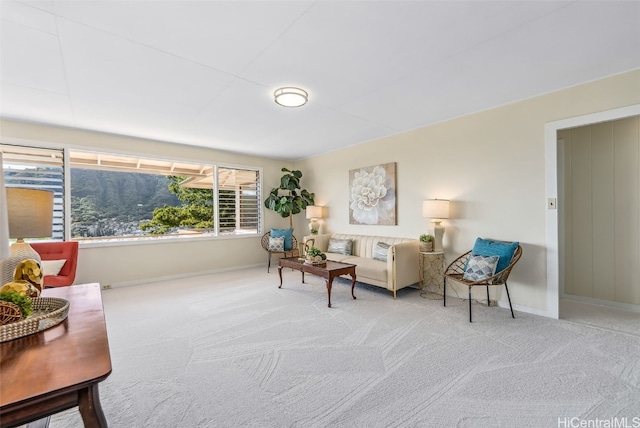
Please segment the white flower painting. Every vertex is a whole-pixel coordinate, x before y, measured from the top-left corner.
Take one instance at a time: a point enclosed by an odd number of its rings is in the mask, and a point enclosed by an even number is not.
[[[389,163],[352,170],[349,171],[350,189],[350,205],[349,214],[350,224],[383,225],[396,225],[396,210],[395,175],[396,163]]]

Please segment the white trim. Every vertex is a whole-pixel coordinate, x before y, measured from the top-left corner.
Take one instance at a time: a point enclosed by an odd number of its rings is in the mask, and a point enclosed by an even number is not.
[[[199,271],[192,273],[188,273],[172,275],[129,281],[117,282],[110,284],[101,284],[102,290],[108,289],[152,283],[157,282],[168,281],[214,274],[225,272],[249,269],[256,267],[266,267],[266,263],[258,263],[260,264],[245,265],[226,268],[208,270],[206,271]]]
[[[632,312],[640,313],[640,305],[612,301],[573,295],[564,294],[560,296],[560,300],[565,300],[574,301],[596,305],[605,307],[612,308],[620,309]]]
[[[521,312],[539,316],[543,316],[548,317],[548,316],[545,310],[540,309],[528,306],[516,304],[512,304],[514,312]],[[509,302],[507,301],[498,300],[497,303],[500,308],[509,309]],[[516,319],[518,318],[518,314],[514,314]]]
[[[70,170],[69,157],[70,159],[69,149],[62,148],[63,158],[63,187],[64,191],[63,196],[63,225],[64,241],[71,241],[71,189]]]
[[[625,107],[547,123],[545,125],[545,188],[546,198],[555,198],[561,203],[558,199],[557,133],[559,130],[609,121],[640,115],[640,103]],[[547,278],[547,308],[543,316],[559,319],[559,301],[560,297],[559,276],[559,269],[560,263],[558,250],[559,246],[558,225],[558,209],[553,210],[547,210],[546,217]]]

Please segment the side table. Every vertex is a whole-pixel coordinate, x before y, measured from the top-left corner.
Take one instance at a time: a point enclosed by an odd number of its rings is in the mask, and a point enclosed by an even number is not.
[[[444,291],[444,251],[434,251],[432,252],[420,252],[420,292],[421,296],[430,298],[441,299]]]

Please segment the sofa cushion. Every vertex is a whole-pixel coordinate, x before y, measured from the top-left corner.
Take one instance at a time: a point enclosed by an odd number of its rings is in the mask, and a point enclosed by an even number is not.
[[[345,263],[356,264],[356,275],[358,280],[362,282],[368,282],[364,279],[372,279],[383,282],[387,282],[387,266],[386,262],[381,261],[368,258],[358,257],[352,257],[344,260]]]
[[[326,255],[328,260],[340,262],[346,262],[347,259],[352,259],[354,260],[359,259],[351,255],[348,255],[336,253],[331,253],[327,252]],[[354,262],[353,264],[358,264]],[[353,262],[349,262],[347,263],[351,263]]]
[[[385,262],[387,261],[388,249],[390,248],[390,244],[383,242],[377,242],[374,248],[373,255],[372,259]]]
[[[352,255],[352,240],[346,239],[340,239],[330,238],[327,251],[329,253],[336,253],[346,255]]]
[[[280,237],[284,237],[284,251],[288,251],[292,250],[292,245],[293,247],[292,241],[293,229],[271,229],[270,236],[275,238]]]

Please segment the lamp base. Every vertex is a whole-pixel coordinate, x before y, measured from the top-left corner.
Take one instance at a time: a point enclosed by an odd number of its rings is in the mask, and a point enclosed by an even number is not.
[[[0,280],[0,286],[5,284],[14,280],[14,272],[17,265],[24,260],[29,259],[35,259],[41,266],[41,257],[29,244],[23,241],[19,241],[11,245],[10,250],[10,255],[7,259],[0,261],[1,266],[0,273],[1,273]]]
[[[319,225],[316,219],[312,219],[310,223],[309,224],[309,229],[311,234],[313,235],[318,234]]]
[[[432,220],[434,232],[434,246],[433,250],[437,252],[443,251],[443,239],[445,228],[440,225],[441,220],[436,220]]]

